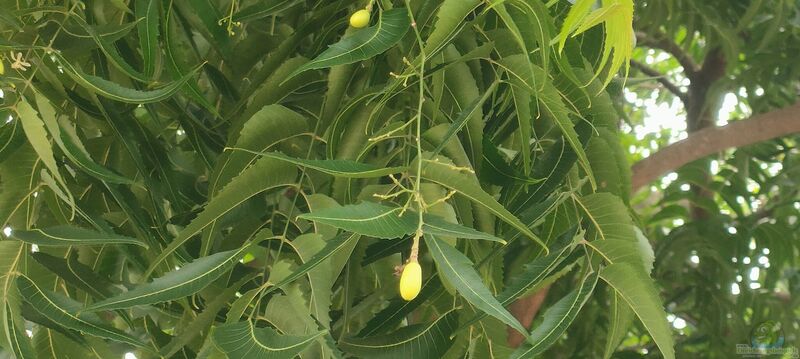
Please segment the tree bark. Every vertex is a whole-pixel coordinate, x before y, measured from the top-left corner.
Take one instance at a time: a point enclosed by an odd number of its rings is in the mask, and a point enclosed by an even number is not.
[[[542,288],[537,292],[529,296],[520,298],[511,304],[510,309],[511,313],[518,319],[525,328],[529,329],[533,321],[544,301],[551,286],[547,285]],[[508,327],[508,342],[510,347],[515,348],[519,346],[525,339],[522,334],[518,332],[515,329]]]
[[[726,149],[745,146],[787,135],[800,132],[800,102],[792,106],[758,115],[746,120],[732,122],[722,127],[711,127],[696,131],[687,138],[666,147],[645,159],[638,162],[633,166],[632,186],[634,191],[646,185],[664,174],[671,172],[692,161],[703,158]]]

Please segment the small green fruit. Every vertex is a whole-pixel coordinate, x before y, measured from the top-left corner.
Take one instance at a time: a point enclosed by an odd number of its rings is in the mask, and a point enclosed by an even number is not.
[[[350,20],[350,26],[357,28],[361,28],[365,27],[369,24],[370,16],[370,12],[365,9],[357,11],[351,15]]]

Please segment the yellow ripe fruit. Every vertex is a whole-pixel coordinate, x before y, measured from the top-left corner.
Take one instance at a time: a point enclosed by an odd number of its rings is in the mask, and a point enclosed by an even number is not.
[[[422,272],[420,264],[417,262],[408,262],[403,269],[400,280],[400,294],[403,299],[407,301],[413,300],[420,292],[422,283]]]
[[[361,9],[363,10],[359,10],[352,14],[349,20],[352,27],[357,28],[361,28],[365,27],[369,24],[370,16],[370,12],[365,9]]]

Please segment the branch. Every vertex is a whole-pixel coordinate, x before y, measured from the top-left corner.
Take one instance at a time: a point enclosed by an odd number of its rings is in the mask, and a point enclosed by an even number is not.
[[[653,78],[664,86],[668,90],[681,99],[681,100],[685,105],[688,100],[687,94],[683,91],[676,85],[667,79],[665,75],[653,69],[646,65],[635,60],[631,60],[631,66],[637,69],[646,75]]]
[[[638,162],[632,167],[632,185],[634,192],[664,174],[675,170],[686,164],[729,148],[735,148],[745,146],[783,136],[800,132],[800,103],[797,104],[781,109],[754,116],[746,120],[732,122],[722,127],[709,127],[693,133],[687,138],[666,147],[645,159]]]
[[[636,32],[637,44],[648,47],[659,49],[672,55],[681,65],[684,69],[690,81],[700,69],[692,57],[682,48],[676,43],[669,39],[663,34],[654,37],[642,32]]]

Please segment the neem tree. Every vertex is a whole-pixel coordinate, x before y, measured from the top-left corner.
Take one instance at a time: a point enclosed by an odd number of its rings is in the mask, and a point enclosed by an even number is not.
[[[633,189],[641,189],[632,201],[657,255],[653,275],[664,291],[664,304],[671,318],[679,318],[680,337],[676,337],[676,357],[730,358],[735,354],[737,343],[750,345],[753,332],[763,321],[779,322],[787,347],[796,346],[800,337],[800,278],[798,270],[800,220],[799,167],[800,97],[800,5],[795,1],[692,1],[636,1],[634,26],[638,41],[627,89],[639,99],[623,113],[631,114],[626,120],[632,129],[643,124],[642,99],[653,99],[662,103],[674,103],[685,116],[687,139],[668,145],[678,134],[665,131],[638,138],[623,136],[623,143],[634,146]],[[651,182],[670,172],[675,172],[663,181]],[[645,150],[654,152],[644,160],[641,155]]]
[[[2,118],[9,118],[0,130],[0,219],[6,237],[0,242],[2,347],[16,357],[140,357],[320,358],[335,357],[533,357],[560,341],[595,355],[610,357],[636,322],[645,330],[650,351],[674,358],[672,333],[650,272],[655,255],[629,208],[630,170],[617,133],[620,116],[606,87],[618,93],[634,46],[633,1],[456,0],[434,1],[69,1],[55,5],[2,0],[0,19],[4,70]],[[552,289],[534,327],[505,307],[545,286]],[[570,327],[579,312],[595,320]],[[509,346],[509,326],[522,344]]]

